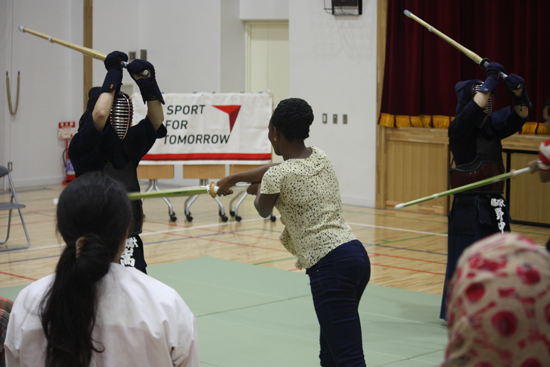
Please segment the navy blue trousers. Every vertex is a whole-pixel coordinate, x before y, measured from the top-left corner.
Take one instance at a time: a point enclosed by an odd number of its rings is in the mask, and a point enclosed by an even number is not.
[[[322,367],[351,367],[366,366],[363,353],[361,328],[358,310],[359,301],[369,281],[371,271],[369,258],[365,249],[361,242],[356,240],[341,245],[333,250],[305,272],[310,276],[310,285],[315,309],[320,326],[320,359]]]
[[[448,215],[448,250],[446,272],[443,292],[440,313],[440,318],[446,320],[448,315],[446,314],[448,291],[448,285],[454,273],[459,259],[463,252],[473,243],[488,236],[501,231],[500,225],[503,231],[510,232],[510,218],[506,202],[500,195],[455,195],[453,199],[453,205],[451,210]],[[490,204],[493,199],[499,202],[502,206]],[[500,216],[497,216],[496,209],[500,209]]]

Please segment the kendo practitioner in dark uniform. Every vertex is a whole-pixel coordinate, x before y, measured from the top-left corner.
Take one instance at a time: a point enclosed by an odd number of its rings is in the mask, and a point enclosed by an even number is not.
[[[451,186],[454,188],[504,173],[501,140],[518,132],[527,120],[531,104],[527,96],[523,78],[514,74],[505,77],[504,84],[511,92],[514,103],[513,110],[508,106],[492,113],[494,91],[499,81],[499,74],[505,70],[500,64],[491,61],[486,69],[487,79],[483,81],[479,80],[470,80],[457,83],[455,87],[458,99],[455,118],[450,124],[448,131],[449,143],[455,165],[450,171],[451,177]],[[448,257],[440,317],[446,320],[446,307],[447,285],[454,273],[457,261],[464,250],[475,241],[497,232],[510,231],[508,205],[503,197],[504,182],[500,181],[454,195],[452,209],[448,216]]]
[[[79,129],[73,138],[69,147],[69,155],[77,177],[89,171],[102,171],[121,182],[128,192],[139,192],[140,188],[137,176],[137,168],[140,161],[158,139],[166,136],[167,131],[163,123],[164,115],[161,103],[165,104],[155,78],[155,71],[153,65],[146,61],[137,59],[126,65],[127,69],[139,88],[144,101],[147,105],[147,116],[136,125],[130,126],[134,108],[128,95],[120,91],[123,75],[122,62],[128,62],[128,57],[124,52],[114,51],[108,55],[104,61],[107,73],[102,87],[95,87],[89,90],[87,107],[79,122]],[[129,232],[125,250],[121,257],[121,264],[134,267],[146,273],[146,263],[144,258],[143,243],[140,236],[143,220],[142,200],[133,200],[132,204],[133,210],[133,221]]]

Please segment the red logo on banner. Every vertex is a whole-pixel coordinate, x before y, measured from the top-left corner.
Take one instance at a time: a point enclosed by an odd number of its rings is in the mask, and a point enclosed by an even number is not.
[[[235,123],[241,107],[241,105],[213,105],[213,108],[214,107],[228,114],[229,114],[230,126],[230,132],[231,132]]]

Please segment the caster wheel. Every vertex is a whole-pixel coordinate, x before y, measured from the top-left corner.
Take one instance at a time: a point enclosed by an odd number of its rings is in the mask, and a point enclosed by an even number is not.
[[[169,212],[170,220],[171,222],[175,222],[177,221],[177,217],[176,217],[175,213],[170,214]]]
[[[276,217],[272,215],[271,217],[270,215],[270,220],[271,222],[275,222],[276,221]]]
[[[221,213],[221,212],[219,213],[221,220],[222,218],[222,222],[226,222],[228,221],[228,217],[224,214]]]
[[[240,222],[242,219],[242,217],[237,215],[235,218],[237,222]]]
[[[231,218],[232,217],[236,216],[235,215],[235,212],[234,211],[230,211]]]
[[[192,222],[193,218],[191,215],[186,215],[186,218],[188,222]]]

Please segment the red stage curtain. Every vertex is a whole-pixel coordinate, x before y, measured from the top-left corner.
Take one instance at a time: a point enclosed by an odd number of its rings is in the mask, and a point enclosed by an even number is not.
[[[542,121],[541,107],[544,101],[550,97],[550,0],[462,0],[452,1],[430,0],[388,0],[387,36],[385,70],[381,112],[392,115],[433,115],[454,116],[456,104],[455,84],[462,80],[487,78],[485,72],[474,62],[448,43],[402,13],[406,9],[451,38],[481,57],[486,57],[503,65],[507,74],[515,73],[525,79],[528,94],[533,105],[529,121]],[[496,101],[496,109],[511,104],[510,93],[501,81],[496,91],[500,96]]]

